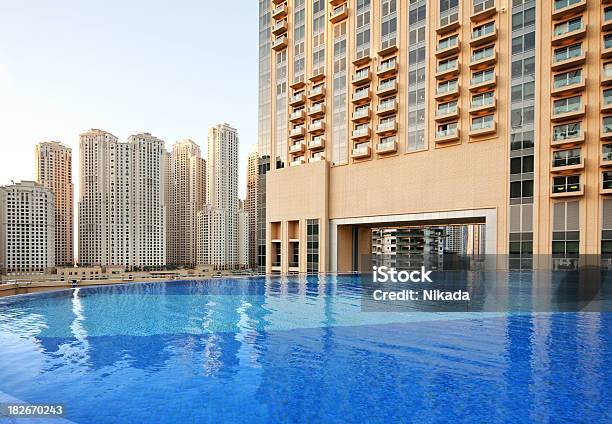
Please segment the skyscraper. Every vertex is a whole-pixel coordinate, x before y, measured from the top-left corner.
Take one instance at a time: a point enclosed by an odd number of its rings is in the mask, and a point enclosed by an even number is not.
[[[145,132],[130,136],[127,142],[119,142],[117,138],[108,132],[94,129],[80,135],[79,253],[79,265],[123,265],[132,269],[144,269],[166,265],[164,161],[164,142]]]
[[[608,0],[505,1],[497,0],[332,0],[282,0],[270,2],[270,51],[264,51],[265,41],[260,38],[260,66],[270,54],[268,69],[260,69],[260,87],[265,87],[265,75],[270,74],[271,113],[259,112],[270,123],[271,135],[260,139],[273,159],[266,186],[267,271],[287,272],[298,251],[300,271],[347,271],[358,268],[359,257],[369,243],[372,227],[398,224],[417,225],[435,220],[442,225],[480,224],[486,239],[477,241],[487,254],[510,254],[528,266],[533,255],[575,256],[579,254],[612,254],[612,133],[612,6]]]
[[[55,221],[56,213],[54,195],[52,191],[41,184],[30,181],[24,181],[0,188],[0,271],[8,273],[29,273],[33,272],[42,273],[55,266]]]
[[[258,160],[257,145],[254,145],[247,159],[247,185],[246,198],[244,204],[244,209],[248,215],[248,243],[249,247],[248,258],[248,265],[251,269],[256,267],[256,241],[257,231],[256,227],[257,221],[257,206]]]
[[[227,124],[219,124],[209,129],[208,138],[206,168],[207,166],[206,189],[207,208],[199,219],[199,238],[205,238],[204,252],[200,255],[200,264],[212,265],[216,269],[235,269],[238,265],[238,208],[239,204],[238,193],[238,131]]]
[[[72,174],[72,149],[58,142],[50,141],[37,144],[35,150],[35,180],[53,192],[55,200],[55,262],[57,266],[70,266],[74,264],[74,229],[73,210],[74,204]]]
[[[186,140],[175,143],[168,157],[169,161],[166,177],[167,197],[167,264],[193,266],[197,263],[197,214],[204,210],[206,199],[206,162],[201,157],[200,147],[193,140]]]

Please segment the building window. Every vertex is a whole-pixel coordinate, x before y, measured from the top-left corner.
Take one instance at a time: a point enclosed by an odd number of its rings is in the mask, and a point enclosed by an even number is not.
[[[348,160],[347,108],[347,23],[343,22],[335,25],[333,31],[334,35],[333,68],[333,113],[332,118],[333,122],[332,129],[332,164],[345,164]]]
[[[381,0],[381,49],[385,49],[397,45],[397,0]]]
[[[307,273],[319,273],[319,219],[307,219]]]

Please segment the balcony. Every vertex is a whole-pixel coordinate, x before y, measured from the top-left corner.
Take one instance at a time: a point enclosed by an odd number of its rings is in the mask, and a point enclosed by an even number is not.
[[[459,96],[460,84],[457,82],[453,84],[447,84],[441,87],[439,85],[435,94],[435,99],[438,101],[454,98]]]
[[[612,30],[612,7],[606,7],[603,14],[602,19],[602,31],[608,31]]]
[[[602,97],[601,112],[604,113],[612,113],[612,90],[607,90],[611,92],[609,94],[604,91]]]
[[[567,173],[574,174],[578,171],[584,169],[584,159],[579,155],[575,156],[560,158],[553,158],[551,168],[551,172],[560,174]]]
[[[397,73],[398,71],[398,65],[397,60],[393,59],[394,60],[388,60],[386,61],[381,63],[377,68],[377,76],[380,78],[384,78]]]
[[[346,3],[342,5],[333,9],[330,13],[329,18],[332,23],[337,23],[347,18],[348,16],[348,7]]]
[[[473,115],[477,115],[483,113],[492,111],[496,109],[496,99],[494,96],[484,100],[472,101],[470,105],[469,113]]]
[[[574,183],[553,184],[552,188],[551,197],[556,198],[563,197],[567,197],[580,196],[584,195],[584,190],[583,185],[579,182]]]
[[[308,144],[308,148],[311,150],[320,150],[325,148],[325,138],[321,136],[316,136],[318,137],[313,137],[311,141]]]
[[[310,162],[316,162],[323,161],[327,158],[325,158],[325,154],[322,152],[312,156],[310,160]]]
[[[292,122],[297,122],[304,121],[306,116],[305,110],[304,109],[300,109],[300,110],[293,111],[289,116],[289,121]]]
[[[377,154],[388,154],[397,152],[397,147],[398,149],[397,142],[394,136],[388,140],[384,141],[382,141],[376,145],[375,149]]]
[[[487,19],[493,16],[497,13],[497,9],[496,9],[494,0],[487,0],[483,2],[475,5],[474,4],[470,18],[472,22],[476,22]]]
[[[585,131],[581,131],[569,132],[556,138],[553,136],[551,143],[551,147],[567,147],[579,145],[584,143],[585,139]]]
[[[398,109],[398,103],[395,99],[391,101],[384,101],[377,106],[376,114],[380,116],[388,115],[397,113]]]
[[[293,128],[292,128],[289,133],[289,137],[292,138],[302,138],[306,135],[306,131],[304,126],[298,126]]]
[[[370,82],[371,80],[371,75],[370,68],[364,68],[355,72],[352,77],[352,81],[353,85],[362,85]]]
[[[281,21],[277,21],[272,27],[272,33],[276,36],[278,36],[287,32],[288,28],[288,24],[287,20],[283,20]]]
[[[581,78],[580,81],[572,82],[564,85],[558,84],[553,80],[553,86],[551,92],[551,96],[556,97],[561,97],[565,96],[569,94],[578,93],[584,90],[586,86],[586,78]]]
[[[459,62],[457,58],[453,60],[447,61],[441,62],[443,63],[438,64],[435,75],[435,78],[441,80],[447,79],[451,77],[455,76],[459,74]]]
[[[456,54],[460,51],[460,46],[458,36],[454,36],[449,38],[441,40],[438,43],[437,49],[435,54],[437,58],[442,58]]]
[[[612,194],[612,177],[611,172],[603,172],[602,175],[602,183],[600,191],[600,194],[605,195],[607,195]]]
[[[367,144],[362,144],[352,149],[351,156],[354,159],[360,159],[369,158],[371,155],[371,149],[369,145]]]
[[[272,12],[272,18],[276,20],[279,20],[285,18],[288,14],[288,8],[286,4],[282,4],[282,5],[275,7]]]
[[[472,124],[470,128],[469,137],[479,137],[496,133],[497,129],[497,125],[496,121],[491,121],[486,124],[482,125],[478,125]]]
[[[612,85],[612,63],[607,63],[609,64],[604,65],[601,75],[601,84],[607,86]]]
[[[297,166],[301,165],[305,163],[305,160],[303,156],[295,159],[290,162],[290,166]]]
[[[460,112],[460,107],[456,105],[453,107],[444,107],[446,108],[436,110],[435,119],[436,122],[443,122],[449,120],[455,120],[459,118]]]
[[[434,140],[436,144],[440,144],[458,141],[460,137],[460,132],[459,128],[450,128],[443,130],[437,130],[435,134],[435,138]]]
[[[295,154],[304,153],[305,149],[305,145],[303,141],[298,141],[291,145],[290,144],[289,151],[291,154]]]
[[[308,99],[315,101],[315,100],[319,100],[325,97],[326,93],[326,89],[323,85],[319,85],[312,88],[308,91]]]
[[[552,40],[551,39],[552,45],[557,46],[562,45],[566,43],[574,41],[578,41],[582,39],[586,36],[587,28],[586,24],[582,24],[580,28],[556,34],[553,31]]]
[[[494,49],[492,50],[488,50],[484,52],[476,52],[471,55],[470,66],[471,69],[475,69],[484,68],[491,66],[495,64],[497,60],[497,53]]]
[[[582,12],[586,9],[587,4],[587,0],[554,0],[552,6],[552,20],[561,20],[568,17],[578,14]]]
[[[488,75],[479,75],[471,78],[470,85],[470,91],[475,92],[485,90],[487,90],[496,86],[496,82],[497,78],[495,73]]]
[[[290,97],[289,102],[290,106],[297,106],[302,105],[306,102],[306,98],[305,93],[301,92],[295,94]]]
[[[321,116],[325,114],[326,110],[325,104],[321,102],[313,105],[308,108],[308,115],[312,117]]]
[[[282,36],[275,39],[274,40],[271,45],[271,48],[276,51],[280,51],[286,48],[288,44],[288,40],[287,36]]]
[[[604,37],[601,55],[601,57],[605,59],[611,57],[612,57],[612,34],[608,34],[604,36]]]
[[[600,136],[601,140],[612,140],[612,121],[611,117],[604,117],[603,119]]]
[[[358,123],[367,121],[371,120],[371,108],[369,107],[363,107],[363,108],[356,110],[352,113],[352,121]]]
[[[569,55],[554,55],[551,66],[551,70],[556,72],[565,69],[581,65],[586,62],[586,54],[583,50],[579,54]]]
[[[308,128],[309,133],[314,134],[319,134],[325,131],[325,123],[323,120],[319,120],[310,124]]]
[[[585,115],[585,107],[584,103],[579,105],[565,108],[558,108],[556,111],[553,106],[551,121],[556,122],[565,120],[581,118]]]
[[[377,124],[376,134],[380,136],[384,136],[396,133],[398,129],[398,124],[396,120],[393,120],[381,123]]]
[[[395,42],[391,43],[388,40],[385,44],[383,41],[383,47],[378,50],[378,55],[382,57],[385,57],[395,53],[399,50]]]
[[[398,88],[397,80],[393,79],[395,80],[386,81],[379,84],[377,88],[377,95],[380,97],[395,93],[397,92]]]
[[[363,140],[371,138],[371,128],[368,126],[362,126],[364,127],[357,128],[352,131],[352,139],[357,141],[359,140]]]
[[[352,102],[356,104],[360,104],[369,102],[371,99],[371,91],[368,87],[368,89],[362,89],[355,92],[352,96]]]
[[[601,167],[608,168],[612,167],[612,149],[610,149],[607,151],[602,152],[602,154],[600,164]],[[604,147],[610,147],[611,145],[609,144],[605,144]]]
[[[471,37],[470,44],[473,48],[479,46],[493,42],[497,40],[498,34],[498,30],[494,25],[491,27],[487,27],[481,30],[477,31],[473,31]]]

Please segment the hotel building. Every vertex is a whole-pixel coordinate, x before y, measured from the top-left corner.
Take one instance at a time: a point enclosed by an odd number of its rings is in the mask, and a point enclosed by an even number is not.
[[[201,156],[200,148],[193,140],[184,140],[174,144],[168,158],[166,175],[167,207],[167,263],[173,265],[195,266],[197,262],[197,214],[205,209],[206,197],[206,162]]]
[[[275,273],[359,270],[360,255],[369,254],[373,228],[395,226],[480,224],[477,245],[488,254],[511,254],[520,264],[537,254],[565,256],[612,253],[612,6],[611,0],[261,0],[260,5],[260,161],[265,164],[265,197],[266,271]]]
[[[74,262],[74,246],[73,214],[74,200],[72,176],[72,149],[58,142],[51,141],[39,143],[35,149],[35,177],[36,181],[52,191],[55,196],[55,261],[57,266],[72,266]]]
[[[30,273],[42,273],[48,271],[55,266],[55,254],[56,250],[55,237],[55,220],[56,216],[55,197],[52,191],[41,184],[31,181],[23,181],[8,186],[0,187],[0,272],[9,274]]]
[[[248,244],[249,248],[248,257],[248,268],[256,268],[256,238],[257,232],[256,228],[257,220],[257,205],[258,161],[257,145],[254,145],[247,158],[247,181],[246,198],[244,202],[244,210],[248,215]]]
[[[145,132],[130,136],[127,142],[121,142],[113,135],[104,131],[93,129],[80,135],[80,179],[78,236],[79,240],[79,266],[100,266],[121,265],[133,270],[160,267],[166,265],[165,189],[164,184],[165,157],[164,142]]]
[[[209,129],[208,138],[206,167],[207,171],[206,182],[206,210],[197,215],[198,239],[201,243],[198,254],[198,265],[211,265],[215,270],[234,269],[239,267],[239,228],[238,224],[239,214],[238,183],[238,146],[239,140],[237,130],[226,124],[219,124]]]

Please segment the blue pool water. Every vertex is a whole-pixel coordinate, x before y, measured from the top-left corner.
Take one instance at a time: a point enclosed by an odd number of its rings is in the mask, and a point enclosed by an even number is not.
[[[66,406],[68,420],[79,423],[208,423],[299,422],[441,423],[452,422],[500,423],[612,423],[612,313],[408,313],[362,312],[359,278],[346,276],[275,279],[263,278],[141,284],[78,289],[0,299],[0,399],[5,395],[30,403],[60,403]]]

